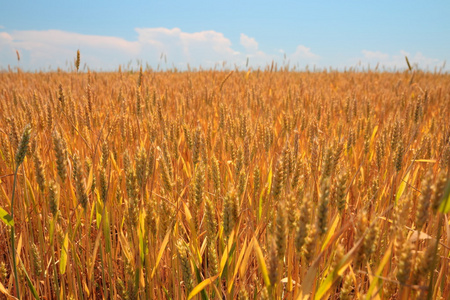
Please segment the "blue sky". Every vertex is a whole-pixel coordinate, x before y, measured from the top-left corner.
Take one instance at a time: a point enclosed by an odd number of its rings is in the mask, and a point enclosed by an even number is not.
[[[175,66],[182,69],[187,66],[207,68],[217,66],[236,66],[244,68],[248,57],[250,67],[263,67],[273,60],[280,65],[287,64],[303,69],[307,66],[339,68],[361,66],[374,68],[378,63],[386,69],[402,69],[406,67],[404,56],[408,56],[411,62],[421,69],[433,70],[441,67],[450,57],[450,1],[260,1],[119,1],[115,0],[103,1],[41,1],[0,0],[0,69],[18,66],[15,50],[21,54],[20,68],[27,70],[45,70],[58,67],[66,69],[72,64],[77,48],[81,51],[83,65],[99,70],[112,70],[131,61],[134,67],[137,59],[154,68]],[[161,53],[165,54],[165,59],[161,59]],[[450,69],[446,64],[445,71]]]

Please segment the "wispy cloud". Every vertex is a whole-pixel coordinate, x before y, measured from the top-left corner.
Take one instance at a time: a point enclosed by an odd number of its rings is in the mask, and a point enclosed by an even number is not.
[[[77,49],[82,49],[84,62],[93,68],[101,68],[105,69],[117,67],[118,64],[124,62],[120,59],[126,57],[131,58],[139,54],[141,46],[136,42],[130,42],[120,38],[114,37],[90,35],[86,35],[58,30],[48,30],[44,31],[13,31],[10,33],[0,32],[0,49],[0,56],[1,60],[13,64],[15,59],[15,51],[17,50],[21,53],[22,61],[22,67],[26,69],[44,69],[50,66],[55,67],[64,67],[67,62],[72,60]]]
[[[376,64],[387,69],[406,69],[407,65],[405,57],[408,57],[408,59],[413,66],[425,70],[432,70],[436,67],[440,68],[443,64],[445,62],[435,58],[425,56],[422,52],[410,53],[401,49],[398,53],[391,54],[378,51],[362,50],[362,56],[354,60],[357,64],[366,65],[370,64],[373,68]]]
[[[240,43],[246,50],[241,52],[234,48],[229,38],[222,33],[212,30],[189,33],[177,28],[136,28],[137,38],[134,42],[117,37],[108,36],[88,35],[58,30],[30,31],[0,31],[0,60],[5,68],[7,64],[16,65],[16,50],[20,51],[21,57],[20,67],[31,70],[62,67],[72,64],[76,50],[80,48],[83,62],[93,69],[111,70],[134,59],[149,63],[152,67],[167,63],[168,68],[173,65],[177,67],[186,68],[188,64],[194,67],[202,66],[208,68],[227,62],[228,66],[244,66],[248,57],[252,67],[263,67],[272,61],[280,63],[284,61],[284,52],[269,53],[261,50],[257,41],[243,33],[240,36]],[[305,46],[299,45],[294,53],[285,54],[291,63],[304,65],[317,62],[320,57]],[[161,57],[165,58],[162,62]]]
[[[311,49],[303,45],[298,45],[295,52],[293,54],[289,55],[288,56],[291,62],[292,61],[298,63],[302,63],[307,64],[316,63],[319,61],[320,57],[316,54],[311,51]]]
[[[252,53],[256,52],[258,49],[258,42],[253,38],[249,37],[243,33],[241,33],[240,38],[240,44],[245,48],[247,52]]]
[[[379,51],[375,51],[363,50],[362,52],[365,58],[367,59],[384,60],[389,59],[389,54],[383,53]]]
[[[169,61],[173,63],[177,66],[185,66],[189,64],[193,66],[197,66],[201,65],[205,67],[212,67],[215,63],[219,63],[223,61],[234,61],[239,58],[240,53],[232,49],[232,42],[221,33],[211,30],[192,33],[187,33],[178,28],[169,29],[165,28],[137,28],[138,38],[138,42],[142,48],[141,54],[146,55],[146,58],[157,57],[162,53],[167,57]]]

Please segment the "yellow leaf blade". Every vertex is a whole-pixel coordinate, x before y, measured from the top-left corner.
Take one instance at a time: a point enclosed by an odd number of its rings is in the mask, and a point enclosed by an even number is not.
[[[266,265],[262,251],[256,239],[253,239],[254,250],[255,250],[259,266],[263,276],[264,281],[267,287],[269,287],[271,284],[268,274],[267,266]]]
[[[191,299],[205,288],[216,280],[219,275],[215,275],[215,276],[208,278],[203,281],[196,286],[190,293],[187,299],[189,300]]]
[[[398,201],[403,194],[406,188],[407,182],[409,178],[410,174],[410,172],[408,172],[401,182],[397,192],[396,195],[395,202],[397,205]]]
[[[68,256],[68,243],[69,241],[68,236],[68,232],[66,232],[63,242],[63,245],[61,249],[60,264],[60,274],[65,274],[67,264]]]
[[[13,225],[14,227],[14,221],[12,217],[1,207],[0,208],[0,219],[7,225],[12,227]]]
[[[153,278],[156,272],[156,270],[162,257],[164,251],[166,247],[169,240],[170,234],[171,234],[171,230],[168,230],[165,237],[163,241],[157,257],[154,269],[153,270],[151,276],[151,278]]]

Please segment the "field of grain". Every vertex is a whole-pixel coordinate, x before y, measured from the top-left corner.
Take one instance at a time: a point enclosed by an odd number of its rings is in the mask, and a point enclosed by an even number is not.
[[[264,70],[244,71],[153,72],[149,71],[27,73],[19,71],[0,72],[0,281],[0,298],[50,299],[314,299],[450,299],[450,198],[450,75],[408,71],[392,73],[368,72],[292,72],[268,68]]]

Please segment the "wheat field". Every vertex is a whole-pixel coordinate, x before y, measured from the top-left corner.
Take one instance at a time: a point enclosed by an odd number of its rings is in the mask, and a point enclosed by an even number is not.
[[[450,198],[450,75],[410,70],[395,72],[317,71],[294,72],[272,66],[263,70],[235,71],[121,70],[112,73],[65,71],[42,73],[27,73],[19,70],[0,73],[0,293],[4,299],[271,299],[450,299]]]

